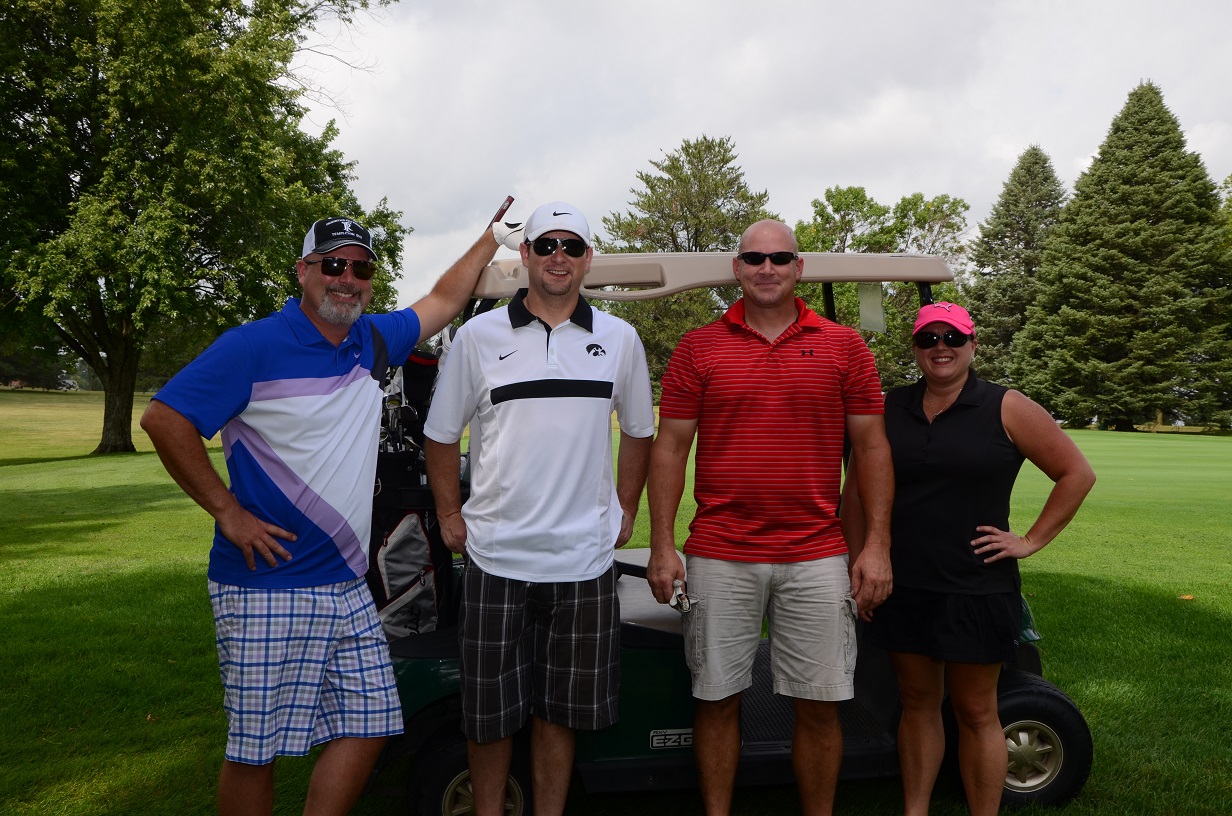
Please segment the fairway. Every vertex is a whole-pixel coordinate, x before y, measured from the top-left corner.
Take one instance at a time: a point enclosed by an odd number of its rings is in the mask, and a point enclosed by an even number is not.
[[[90,458],[101,428],[102,395],[0,391],[0,620],[0,815],[155,814],[194,816],[214,813],[214,788],[226,732],[204,575],[212,523],[170,480],[139,429],[136,454]],[[1232,810],[1232,437],[1083,431],[1072,436],[1091,461],[1100,479],[1075,520],[1056,542],[1023,563],[1024,586],[1041,630],[1045,674],[1075,699],[1089,721],[1095,740],[1095,765],[1083,794],[1056,814],[1194,814],[1218,816]],[[696,794],[589,798],[575,791],[569,814],[701,814]],[[858,816],[902,812],[896,782],[842,782],[837,813]],[[300,813],[311,759],[279,760],[278,814]],[[738,792],[735,813],[765,815],[799,812],[793,788]],[[1014,492],[1014,527],[1026,526],[1044,501],[1050,482],[1027,464]],[[393,766],[355,810],[361,814],[402,814],[399,767]],[[940,788],[931,813],[955,816],[966,812],[952,784]],[[645,543],[647,514],[642,510],[634,543]]]

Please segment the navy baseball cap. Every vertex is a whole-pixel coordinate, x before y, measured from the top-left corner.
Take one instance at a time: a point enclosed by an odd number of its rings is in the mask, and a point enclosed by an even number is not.
[[[368,251],[374,260],[378,257],[372,247],[371,233],[358,222],[346,217],[332,217],[316,221],[308,231],[304,239],[301,257],[306,257],[311,254],[321,254],[343,246],[353,245],[362,247]]]

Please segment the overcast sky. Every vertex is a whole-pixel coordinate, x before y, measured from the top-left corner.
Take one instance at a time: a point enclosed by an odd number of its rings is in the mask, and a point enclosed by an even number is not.
[[[1034,143],[1047,152],[1068,189],[1097,152],[1111,122],[1139,81],[1153,80],[1215,183],[1232,175],[1232,4],[1225,0],[970,0],[813,2],[712,0],[572,0],[403,0],[364,19],[328,45],[360,71],[329,57],[313,57],[299,67],[327,92],[334,104],[313,104],[305,128],[319,130],[333,117],[342,131],[335,145],[357,164],[354,189],[367,209],[384,197],[414,232],[406,242],[399,305],[409,305],[467,248],[507,193],[516,196],[511,218],[522,221],[537,204],[560,198],[581,207],[598,233],[602,216],[628,208],[637,173],[690,138],[731,136],[750,189],[769,192],[769,208],[791,223],[811,217],[810,202],[832,186],[861,186],[887,206],[914,192],[960,197],[969,203],[970,234],[986,218],[1019,154]]]

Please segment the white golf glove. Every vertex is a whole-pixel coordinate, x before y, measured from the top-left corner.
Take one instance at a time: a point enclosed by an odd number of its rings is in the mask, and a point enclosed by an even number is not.
[[[692,600],[688,595],[683,592],[683,582],[676,578],[673,582],[673,592],[668,601],[669,606],[678,608],[681,613],[687,613],[690,609],[692,604]]]
[[[492,225],[492,232],[495,239],[499,244],[516,252],[524,238],[524,223],[518,223],[495,221]]]

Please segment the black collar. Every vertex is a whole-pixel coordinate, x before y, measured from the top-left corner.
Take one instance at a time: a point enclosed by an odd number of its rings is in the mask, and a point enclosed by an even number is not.
[[[923,399],[926,388],[926,380],[922,375],[916,382],[902,388],[892,390],[888,398],[905,409],[921,417],[925,417],[923,406]],[[960,405],[981,405],[988,394],[988,383],[979,378],[972,368],[965,384],[949,408]]]
[[[518,291],[509,304],[508,311],[511,327],[515,329],[528,325],[533,321],[544,322],[526,308],[525,300],[528,290],[524,288]],[[570,321],[589,332],[593,333],[593,317],[592,308],[586,300],[579,295],[577,304],[570,317]]]

